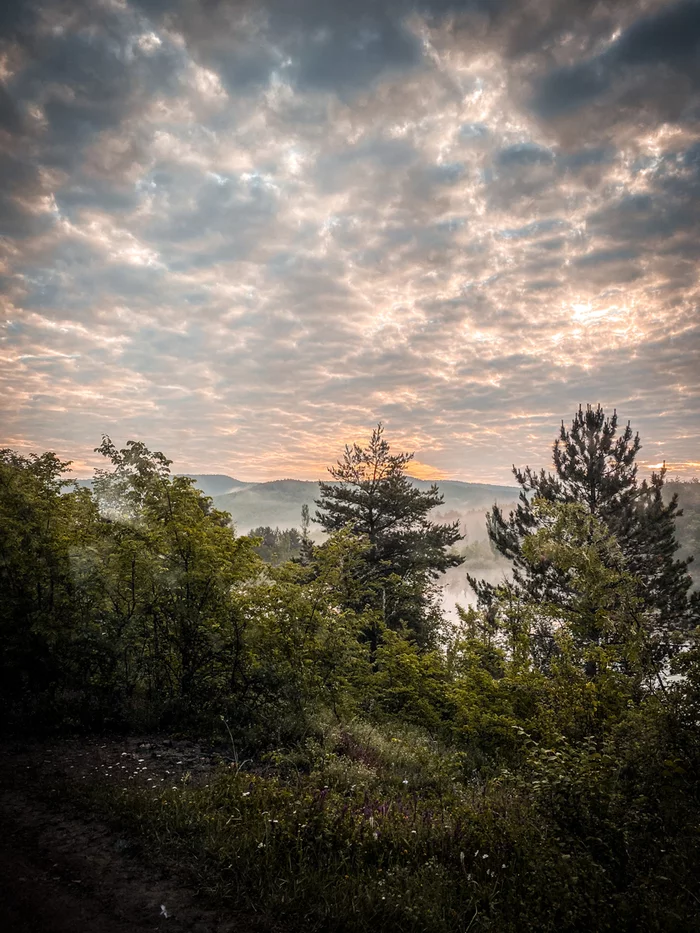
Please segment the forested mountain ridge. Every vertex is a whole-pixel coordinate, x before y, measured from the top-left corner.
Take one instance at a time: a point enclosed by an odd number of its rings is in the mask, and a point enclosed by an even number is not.
[[[205,495],[212,497],[215,507],[229,512],[239,533],[246,534],[256,527],[265,526],[285,531],[299,526],[301,508],[305,504],[314,512],[314,502],[319,496],[319,482],[290,479],[284,479],[255,483],[247,483],[226,475],[212,474],[187,474]],[[437,485],[444,502],[434,510],[437,520],[460,520],[468,542],[486,541],[485,516],[495,501],[507,511],[515,504],[519,491],[517,486],[491,484],[453,480],[438,480]],[[663,493],[666,502],[675,494],[682,514],[676,519],[676,529],[680,547],[679,555],[684,558],[693,555],[695,559],[689,570],[697,586],[700,575],[700,482],[671,480],[665,483]],[[410,477],[412,484],[421,491],[429,489],[433,482]]]
[[[320,482],[286,478],[262,482],[245,482],[223,474],[179,474],[190,477],[204,494],[212,498],[214,506],[230,513],[238,533],[246,534],[253,528],[266,525],[284,530],[299,526],[302,505],[308,505],[313,515],[320,490]],[[436,482],[444,500],[435,511],[438,516],[452,512],[465,513],[480,510],[484,513],[497,500],[501,505],[516,501],[518,488],[513,486],[446,480]],[[412,483],[420,492],[429,489],[433,482],[410,477]],[[469,522],[469,536],[485,537],[485,526],[481,530],[473,520]],[[77,484],[90,488],[92,479],[79,479]],[[480,517],[478,524],[483,525]]]
[[[185,475],[194,480],[198,488],[206,495],[212,497],[219,496],[245,488],[251,484],[236,479],[224,474],[179,474]]]
[[[311,509],[312,515],[315,510],[314,501],[318,498],[320,490],[319,482],[293,479],[283,479],[257,483],[246,483],[227,477],[187,474],[195,480],[197,487],[212,498],[216,507],[229,512],[236,527],[240,533],[247,533],[251,528],[262,525],[270,525],[284,530],[299,525],[301,507],[305,504]],[[454,511],[461,512],[476,509],[487,509],[496,501],[503,503],[514,501],[518,491],[516,487],[454,481],[439,481],[437,485],[444,499],[437,511],[442,512]],[[411,482],[418,490],[425,491],[433,484],[427,481],[411,478]],[[225,492],[220,491],[226,479],[231,486]]]
[[[283,531],[299,527],[301,507],[306,504],[314,512],[314,502],[319,494],[319,482],[293,479],[284,479],[261,482],[245,482],[224,474],[183,474],[194,480],[198,489],[212,498],[214,506],[230,513],[238,534],[247,534],[253,529],[266,526]],[[485,516],[495,501],[507,511],[517,499],[519,487],[452,480],[443,480],[436,483],[445,500],[435,511],[437,519],[460,520],[467,535],[467,542],[486,541]],[[676,493],[683,514],[676,519],[676,527],[681,557],[696,556],[689,572],[697,584],[700,574],[700,482],[671,480],[666,482],[663,492],[666,502]],[[411,481],[417,489],[425,491],[433,483],[412,477]],[[92,479],[77,479],[78,485],[91,488]]]

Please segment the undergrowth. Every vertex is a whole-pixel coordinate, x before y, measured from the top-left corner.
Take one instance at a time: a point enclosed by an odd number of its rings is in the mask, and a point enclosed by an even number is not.
[[[382,728],[358,721],[335,727],[291,751],[273,753],[253,767],[223,764],[204,781],[186,778],[164,789],[102,787],[96,794],[118,824],[145,841],[152,851],[178,863],[216,902],[278,918],[288,930],[387,931],[438,933],[593,930],[694,929],[687,917],[643,927],[634,904],[627,903],[615,872],[615,854],[601,855],[594,845],[542,814],[552,810],[552,798],[537,806],[538,797],[507,777],[483,783],[465,775],[459,755],[447,753],[415,727]],[[537,779],[538,787],[559,781],[558,757],[546,756]],[[563,770],[576,766],[564,760]]]

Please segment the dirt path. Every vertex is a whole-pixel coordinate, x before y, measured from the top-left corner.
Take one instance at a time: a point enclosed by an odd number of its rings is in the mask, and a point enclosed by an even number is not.
[[[159,754],[148,744],[145,753],[132,739],[131,744],[70,743],[64,747],[0,745],[0,930],[18,933],[142,933],[161,930],[171,933],[252,933],[266,928],[257,918],[229,914],[223,917],[204,904],[196,893],[153,865],[147,865],[127,839],[107,826],[75,810],[56,789],[67,772],[97,770],[108,769],[107,758],[117,763]],[[175,748],[174,757],[183,753]]]

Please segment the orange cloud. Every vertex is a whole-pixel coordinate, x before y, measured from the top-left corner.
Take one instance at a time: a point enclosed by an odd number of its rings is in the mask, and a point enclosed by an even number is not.
[[[408,472],[414,478],[426,480],[443,480],[448,478],[448,474],[442,470],[429,464],[423,463],[414,459],[411,461]]]

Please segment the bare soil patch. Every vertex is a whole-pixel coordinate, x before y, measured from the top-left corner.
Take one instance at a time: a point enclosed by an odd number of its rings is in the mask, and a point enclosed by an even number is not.
[[[20,933],[142,933],[162,930],[171,933],[253,933],[271,929],[263,916],[242,915],[216,909],[170,866],[154,866],[131,839],[74,805],[67,790],[98,781],[119,785],[159,785],[184,779],[205,781],[218,756],[190,742],[165,742],[152,739],[72,740],[61,742],[3,742],[0,746],[0,929]]]

